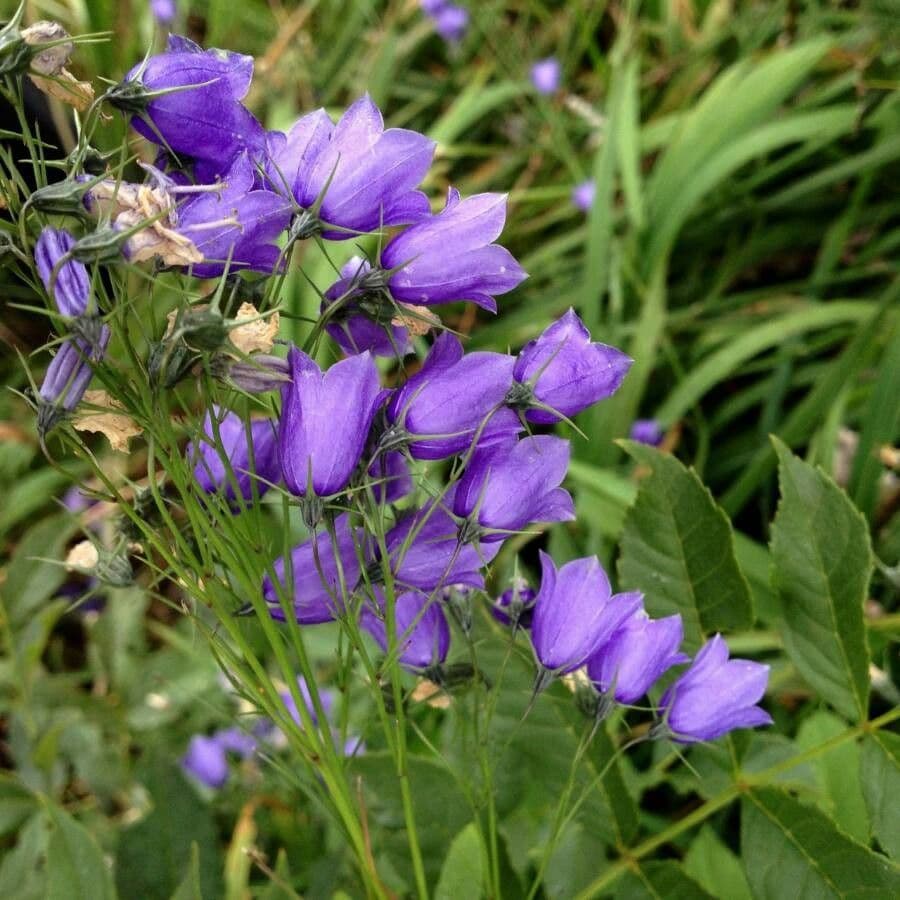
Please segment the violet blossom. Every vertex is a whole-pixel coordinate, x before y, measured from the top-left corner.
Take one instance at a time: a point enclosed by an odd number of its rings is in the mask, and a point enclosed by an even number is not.
[[[530,68],[530,80],[537,92],[544,95],[551,95],[558,91],[562,82],[562,66],[556,57],[552,56],[535,62]]]
[[[537,592],[522,579],[514,579],[513,585],[496,598],[491,607],[491,612],[494,618],[501,624],[516,628],[530,629],[532,623],[534,608]]]
[[[38,273],[48,294],[54,301],[60,313],[69,318],[76,318],[85,315],[90,297],[90,280],[86,268],[82,262],[70,258],[59,264],[75,244],[75,238],[67,231],[46,226],[41,232],[34,249],[34,256]]]
[[[654,419],[636,419],[632,424],[629,434],[629,439],[652,446],[659,446],[662,442],[664,436],[664,432],[659,423]]]
[[[571,195],[571,202],[575,207],[583,212],[587,212],[592,208],[596,193],[596,184],[593,179],[589,179],[580,183],[573,188]]]

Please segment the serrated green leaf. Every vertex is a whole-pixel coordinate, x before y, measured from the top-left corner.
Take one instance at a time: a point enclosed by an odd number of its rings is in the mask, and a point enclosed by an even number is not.
[[[726,897],[730,900],[752,900],[752,896],[739,859],[718,837],[713,829],[708,825],[703,827],[692,843],[684,859],[684,869],[687,874],[696,880],[698,884],[714,896]]]
[[[47,855],[47,900],[113,900],[116,895],[110,870],[99,846],[90,832],[62,809],[49,804],[47,808],[48,815],[55,828],[50,838]]]
[[[699,884],[686,874],[681,865],[674,861],[647,862],[637,869],[630,871],[619,881],[614,894],[616,900],[669,900],[713,900],[713,896],[725,896],[721,894],[714,895],[708,894]]]
[[[781,498],[772,529],[773,580],[780,599],[784,625],[783,634],[788,655],[802,676],[827,702],[849,719],[861,721],[867,717],[869,686],[869,656],[862,613],[873,561],[866,521],[847,497],[828,476],[794,456],[782,442],[773,438],[778,459]]]
[[[457,900],[460,896],[479,900],[484,896],[483,885],[483,874],[481,841],[475,823],[470,823],[461,830],[452,841],[441,871],[434,893],[435,900]]]
[[[873,832],[884,849],[894,860],[900,861],[900,785],[900,736],[885,732],[870,734],[863,740],[861,756],[861,785],[871,820]]]
[[[767,788],[748,791],[742,804],[741,844],[746,874],[755,898],[759,900],[837,900],[848,897],[888,898],[900,895],[900,871],[886,859],[841,833],[819,809],[803,805],[789,795],[776,789]]]
[[[753,619],[752,601],[748,584],[735,559],[733,535],[729,521],[695,473],[685,467],[674,457],[647,446],[629,441],[623,444],[637,462],[650,468],[651,474],[642,481],[635,503],[627,513],[622,537],[619,575],[623,589],[639,589],[645,593],[647,611],[656,617],[681,613],[684,622],[685,642],[689,650],[697,650],[706,632],[750,627]]]

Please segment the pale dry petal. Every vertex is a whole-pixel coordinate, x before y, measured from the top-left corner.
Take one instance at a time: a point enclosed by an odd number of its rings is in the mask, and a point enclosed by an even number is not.
[[[398,306],[408,311],[408,314],[398,313],[391,321],[391,325],[407,328],[412,335],[421,336],[426,335],[431,329],[441,326],[441,318],[427,307],[404,303],[399,303]]]
[[[69,552],[65,561],[65,566],[68,571],[93,571],[97,566],[99,562],[99,552],[96,546],[89,540],[84,540],[73,546]]]
[[[68,40],[69,34],[63,26],[56,22],[41,20],[22,30],[21,37],[28,45],[37,46],[53,42],[59,42],[39,52],[31,59],[30,66],[31,71],[39,75],[55,76],[60,74],[69,60],[74,50],[74,45],[72,41]]]
[[[80,81],[65,68],[52,77],[46,77],[33,74],[28,74],[32,81],[39,90],[67,104],[80,111],[86,110],[94,100],[94,89],[90,82]]]
[[[239,351],[248,354],[257,351],[264,353],[271,351],[279,330],[279,314],[275,312],[262,318],[255,306],[249,303],[243,303],[237,311],[237,320],[248,319],[253,320],[232,329],[229,334],[230,340]]]
[[[102,434],[106,436],[113,451],[128,452],[130,438],[140,435],[143,431],[128,415],[114,410],[121,410],[121,405],[112,398],[103,390],[93,390],[85,392],[84,401],[94,406],[101,407],[109,411],[87,410],[73,420],[73,426],[76,430]]]

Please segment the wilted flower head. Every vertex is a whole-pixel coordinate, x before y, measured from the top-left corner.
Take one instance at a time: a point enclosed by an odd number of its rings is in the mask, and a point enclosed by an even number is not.
[[[317,216],[324,225],[323,236],[333,240],[348,239],[384,226],[415,222],[428,215],[430,210],[426,196],[416,189],[429,169],[435,146],[434,142],[411,130],[395,128],[385,130],[382,114],[367,94],[351,105],[336,125],[322,108],[302,117],[286,135],[275,133],[269,135],[270,178],[275,190],[289,189],[301,209],[312,210],[320,200]]]
[[[766,711],[756,705],[765,692],[768,680],[769,666],[742,659],[729,660],[729,651],[725,641],[718,633],[700,650],[689,669],[665,692],[660,702],[660,708],[667,731],[663,732],[677,742],[688,743],[713,740],[735,729],[772,724],[772,719]]]
[[[387,408],[388,421],[410,438],[409,451],[417,459],[441,459],[467,450],[476,438],[486,442],[501,435],[519,432],[521,426],[515,413],[501,405],[512,383],[513,358],[507,355],[489,352],[476,352],[464,356],[462,346],[456,337],[446,332],[437,338],[422,368],[393,394]]]
[[[592,343],[589,332],[572,308],[550,326],[537,338],[531,341],[523,348],[516,360],[514,370],[515,386],[509,397],[510,404],[524,409],[526,418],[533,423],[550,424],[559,421],[560,414],[570,418],[593,404],[612,395],[620,386],[632,363],[631,359],[615,348],[601,343]]]
[[[291,556],[294,613],[299,624],[317,624],[335,619],[343,610],[344,599],[342,585],[348,594],[353,591],[360,577],[359,548],[362,544],[362,536],[358,529],[351,528],[348,515],[342,515],[334,521],[335,540],[326,530],[319,531],[314,538],[307,540],[292,551]],[[283,620],[284,616],[278,597],[278,592],[270,577],[266,575],[263,581],[263,594],[274,619]],[[288,590],[284,559],[280,558],[274,564],[275,574],[283,589]]]
[[[568,492],[559,486],[565,477],[570,457],[570,442],[548,435],[538,435],[518,440],[512,436],[478,448],[473,455],[457,487],[453,510],[455,514],[489,530],[480,538],[487,542],[504,540],[509,534],[503,532],[520,531],[533,522],[552,522],[570,520],[575,517],[573,501]]]
[[[654,419],[637,419],[632,424],[629,434],[630,439],[635,441],[653,446],[657,446],[662,442],[664,435],[663,430],[658,422]]]
[[[381,264],[385,270],[395,270],[387,277],[387,285],[394,299],[425,306],[456,301],[470,301],[496,313],[496,296],[510,291],[528,276],[509,251],[494,242],[502,232],[506,216],[506,195],[485,193],[462,200],[457,190],[450,188],[446,205],[442,211],[408,228],[388,243],[382,252]]]
[[[542,581],[535,603],[531,635],[536,657],[544,669],[555,674],[564,674],[580,667],[620,626],[641,604],[641,595],[637,593],[612,595],[608,577],[595,556],[573,560],[557,569],[549,555],[541,551]]]
[[[271,485],[280,481],[280,471],[275,423],[267,419],[253,421],[248,424],[237,414],[231,411],[223,413],[217,406],[205,416],[202,438],[189,448],[189,455],[194,465],[194,477],[201,489],[208,493],[221,491],[228,500],[235,500],[234,481],[243,499],[249,500],[253,497],[254,485],[258,496],[264,495]],[[252,455],[247,436],[248,427],[252,444]],[[216,441],[214,420],[221,444]],[[223,456],[227,458],[230,474]]]
[[[594,202],[596,191],[596,185],[592,178],[576,185],[572,190],[571,199],[572,204],[581,211],[586,212],[590,210]]]
[[[83,263],[72,259],[60,262],[75,243],[75,238],[67,231],[46,226],[42,231],[36,243],[34,253],[38,273],[48,293],[55,302],[60,314],[72,318],[79,317],[86,313],[90,295],[90,279]]]
[[[444,663],[449,650],[450,632],[446,618],[439,602],[416,589],[399,594],[395,599],[394,611],[396,628],[396,638],[401,665],[414,670],[422,670]],[[386,600],[382,590],[375,588],[376,603],[362,607],[359,624],[372,635],[383,651],[388,652],[390,644],[387,629],[385,604]]]
[[[324,373],[310,357],[295,347],[289,351],[288,359],[292,382],[283,389],[283,407],[279,430],[279,446],[285,483],[291,492],[299,496],[314,495],[321,498],[332,496],[345,488],[359,462],[376,412],[383,400],[378,373],[370,353],[352,356],[333,365]]]
[[[249,89],[253,71],[253,57],[215,49],[205,50],[185,37],[170,34],[166,50],[131,68],[121,85],[110,94],[109,101],[133,114],[132,125],[146,139],[191,158],[201,165],[204,175],[210,177],[227,172],[233,159],[244,150],[257,154],[265,150],[266,132],[255,118],[240,102]]]
[[[681,616],[677,615],[655,620],[649,618],[640,607],[609,640],[588,661],[587,669],[589,677],[601,693],[612,692],[616,701],[626,704],[633,703],[645,694],[660,677],[672,666],[689,661],[689,657],[678,651],[684,635]]]
[[[532,84],[539,93],[546,95],[554,94],[560,87],[562,80],[562,68],[559,60],[552,56],[535,62],[532,66],[530,72],[530,77]]]

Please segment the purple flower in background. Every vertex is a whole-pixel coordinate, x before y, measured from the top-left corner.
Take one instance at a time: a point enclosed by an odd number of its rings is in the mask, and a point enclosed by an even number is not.
[[[165,27],[169,26],[174,20],[177,14],[176,0],[150,0],[150,4],[152,15],[160,26]]]
[[[313,359],[293,346],[288,355],[292,383],[283,389],[283,407],[279,430],[279,446],[284,480],[289,490],[298,496],[330,497],[342,491],[347,485],[361,457],[375,413],[384,399],[377,370],[370,353],[352,356],[335,364],[323,373]]]
[[[422,592],[413,590],[396,595],[394,612],[397,631],[397,644],[400,650],[399,659],[401,665],[414,670],[421,670],[444,663],[449,650],[450,638],[449,626],[439,602],[431,599]],[[368,605],[361,608],[360,625],[369,632],[384,652],[388,652],[389,644],[385,615],[385,598],[381,589],[376,589],[376,608]]]
[[[450,4],[450,0],[420,0],[420,6],[422,10],[427,16],[432,17],[445,8]]]
[[[211,788],[220,788],[228,778],[228,766],[225,748],[215,736],[196,735],[191,738],[186,754],[181,759],[182,768],[201,783]]]
[[[742,659],[729,660],[729,651],[725,641],[718,633],[700,650],[689,669],[665,692],[660,702],[660,708],[667,731],[665,733],[677,742],[688,743],[713,740],[734,729],[773,724],[768,713],[756,704],[762,698],[768,682],[769,666]]]
[[[390,322],[383,324],[363,312],[360,304],[365,302],[365,292],[353,290],[372,269],[368,261],[354,255],[341,269],[341,278],[326,291],[322,306],[322,313],[334,302],[344,296],[342,309],[329,320],[325,329],[348,356],[368,351],[377,356],[389,357],[404,356],[412,351],[408,329],[401,325],[395,325]],[[383,306],[375,297],[375,307],[380,310]],[[344,297],[351,292],[355,294],[349,298]]]
[[[571,195],[571,203],[578,209],[584,212],[588,212],[593,205],[596,192],[596,185],[592,178],[576,185],[573,189]]]
[[[649,618],[641,607],[635,614],[588,660],[587,669],[589,677],[601,693],[611,692],[618,703],[631,704],[647,693],[654,683],[671,667],[689,661],[689,657],[678,651],[684,636],[681,616],[677,615],[655,620]]]
[[[192,241],[204,258],[203,262],[192,266],[192,274],[202,278],[219,276],[226,270],[247,269],[264,272],[272,272],[279,263],[281,252],[274,242],[287,227],[291,217],[290,207],[281,196],[271,191],[254,189],[255,168],[245,153],[236,158],[225,178],[221,191],[201,193],[183,202],[177,210],[177,231]]]
[[[575,519],[574,505],[568,492],[559,486],[565,477],[570,457],[570,442],[548,435],[539,435],[518,440],[513,436],[476,449],[457,487],[453,509],[456,515],[475,522],[484,529],[497,529],[499,533],[481,534],[481,539],[488,542],[505,540],[509,532],[520,531],[533,522],[554,522]]]
[[[216,406],[204,419],[203,437],[189,447],[188,456],[194,464],[194,477],[200,488],[207,493],[221,491],[228,500],[235,500],[234,481],[244,500],[252,500],[254,484],[259,497],[264,495],[271,485],[281,480],[275,422],[267,419],[252,421],[249,426],[252,452],[247,440],[247,423],[235,412],[224,413]],[[217,446],[213,424],[213,416],[217,424],[221,447]],[[227,458],[233,477],[229,474],[223,457]]]
[[[468,29],[469,21],[469,14],[467,9],[452,3],[447,3],[434,13],[432,17],[437,33],[446,41],[450,43],[457,43],[463,39]]]
[[[120,86],[110,97],[110,102],[133,114],[132,125],[145,138],[178,154],[183,154],[203,163],[204,174],[225,174],[236,155],[245,150],[257,155],[266,149],[266,133],[257,120],[240,102],[248,91],[253,73],[253,57],[215,49],[205,50],[186,38],[170,34],[166,51],[132,68]]]
[[[551,424],[559,421],[560,415],[571,417],[593,404],[612,395],[619,388],[633,361],[616,348],[600,343],[592,343],[587,329],[573,310],[569,309],[560,319],[550,325],[538,338],[531,341],[523,348],[516,360],[514,370],[515,385],[508,399],[512,406],[524,409],[527,420],[539,424]],[[551,409],[535,407],[535,401]]]
[[[629,434],[630,439],[642,443],[653,446],[659,446],[663,439],[664,433],[658,422],[654,419],[636,419],[632,425]]]
[[[512,383],[513,358],[507,355],[489,352],[476,352],[464,356],[462,346],[456,337],[446,332],[437,338],[422,368],[393,394],[387,408],[388,421],[413,440],[409,447],[410,454],[417,459],[440,459],[468,450],[476,436],[484,442],[522,430],[514,411],[501,406]]]
[[[414,485],[407,460],[400,451],[389,451],[384,453],[380,453],[370,466],[368,471],[369,477],[379,483],[373,484],[373,492],[376,500],[379,504],[393,503],[412,492]]]
[[[38,273],[48,294],[54,301],[60,313],[70,319],[85,315],[90,297],[90,281],[86,268],[82,262],[72,259],[58,265],[60,261],[75,243],[75,238],[66,230],[44,227],[35,245],[34,255]]]
[[[501,543],[461,544],[458,538],[458,525],[448,510],[454,505],[455,485],[447,491],[442,502],[434,501],[398,522],[386,535],[386,544],[393,574],[399,584],[429,592],[451,585],[465,585],[476,588],[484,587],[484,578],[481,571],[499,552]]]
[[[314,725],[320,726],[317,712],[306,680],[301,675],[297,680],[298,691],[305,707]],[[302,719],[291,691],[284,691],[279,695],[286,709],[291,717],[297,724],[302,726]],[[328,689],[324,688],[319,690],[319,699],[326,717],[330,717],[333,711],[335,699],[334,692]]]
[[[487,193],[475,195],[463,201],[456,189],[450,188],[446,205],[442,211],[408,228],[388,243],[381,254],[381,265],[386,270],[395,270],[387,278],[388,289],[396,300],[424,306],[457,301],[471,301],[493,312],[497,309],[495,296],[510,291],[528,276],[509,251],[494,242],[502,232],[506,216],[506,195]]]
[[[334,528],[336,537],[334,543],[329,532],[323,530],[317,533],[314,539],[307,540],[290,552],[293,582],[294,606],[297,621],[302,624],[315,624],[333,620],[343,610],[342,582],[348,594],[354,590],[361,573],[358,550],[363,538],[358,529],[351,529],[347,514],[335,519]],[[263,580],[263,595],[274,619],[283,620],[284,616],[278,597],[278,592],[270,577],[266,575]],[[284,559],[280,558],[274,564],[275,575],[284,590],[288,589]]]
[[[609,579],[595,556],[573,560],[557,569],[549,555],[541,551],[542,583],[535,602],[531,631],[532,641],[537,658],[544,669],[553,674],[564,674],[581,666],[601,646],[641,604],[641,595],[637,593],[612,595]]]
[[[427,197],[416,189],[427,173],[436,144],[417,132],[398,128],[385,129],[382,114],[367,94],[350,106],[335,126],[322,108],[302,117],[286,136],[276,132],[269,137],[270,179],[277,190],[289,188],[299,206],[310,211],[319,200],[318,218],[325,224],[324,237],[334,240],[348,239],[390,225],[406,224],[418,221],[431,213]]]
[[[537,594],[523,579],[516,579],[512,587],[502,593],[494,602],[491,608],[491,612],[495,619],[502,624],[512,627],[530,628],[532,623],[534,606]]]
[[[213,737],[225,751],[232,752],[244,759],[251,757],[256,750],[257,742],[253,736],[236,727],[232,727],[218,731]]]
[[[530,78],[533,86],[540,94],[551,95],[560,89],[562,78],[562,68],[559,60],[552,56],[535,62],[532,66],[530,72]]]

